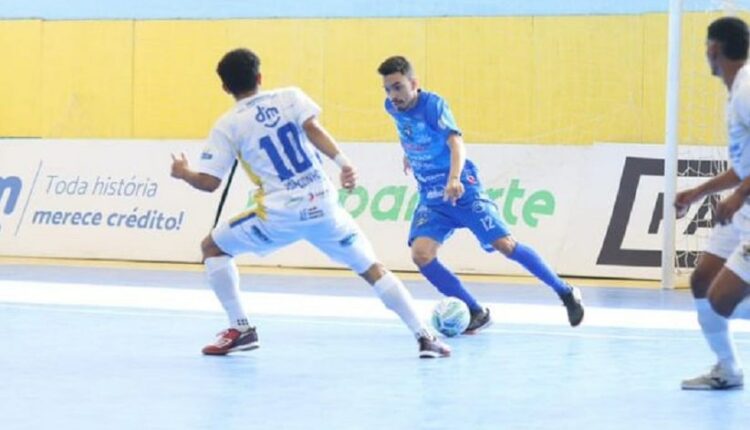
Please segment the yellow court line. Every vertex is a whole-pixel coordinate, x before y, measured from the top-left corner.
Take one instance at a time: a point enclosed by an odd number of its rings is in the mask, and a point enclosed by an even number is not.
[[[30,257],[10,257],[0,256],[0,265],[25,265],[48,266],[52,265],[78,267],[117,268],[147,270],[163,270],[200,272],[204,270],[202,264],[192,263],[159,262],[147,261],[81,259]],[[357,277],[352,272],[346,269],[307,268],[295,267],[260,266],[243,266],[238,267],[242,274],[259,274],[299,276],[342,277]],[[660,289],[660,281],[623,279],[565,277],[566,281],[573,285],[587,287],[606,287],[648,289]],[[538,279],[528,276],[487,275],[468,273],[461,273],[461,278],[467,281],[481,283],[536,285],[540,284]],[[422,275],[415,271],[397,271],[399,277],[405,280],[416,281],[423,280]],[[682,283],[677,288],[687,287]]]

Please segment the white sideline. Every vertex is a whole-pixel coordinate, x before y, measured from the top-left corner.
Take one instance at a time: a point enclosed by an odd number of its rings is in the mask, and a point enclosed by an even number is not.
[[[180,311],[221,312],[220,306],[210,289],[181,289],[150,286],[107,286],[79,283],[51,283],[5,280],[0,280],[0,303],[16,304],[63,305]],[[248,312],[257,315],[324,317],[371,319],[396,319],[395,315],[384,307],[376,297],[351,297],[276,293],[244,292],[242,296]],[[605,327],[698,330],[695,314],[691,311],[586,307],[585,327]],[[564,308],[556,303],[547,305],[493,303],[484,303],[491,308],[495,323],[561,326],[568,326]],[[435,300],[415,300],[419,314],[427,317]],[[750,332],[750,321],[733,321],[734,331]]]

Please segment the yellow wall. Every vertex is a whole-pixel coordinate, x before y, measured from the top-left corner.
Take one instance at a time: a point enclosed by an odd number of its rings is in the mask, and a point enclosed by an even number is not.
[[[631,16],[501,17],[470,18],[217,20],[213,21],[0,21],[0,50],[6,67],[0,68],[0,136],[164,138],[203,138],[215,119],[233,103],[222,91],[214,69],[222,53],[239,45],[253,48],[262,58],[263,86],[268,87],[299,85],[323,107],[323,121],[340,141],[394,141],[396,132],[382,108],[384,94],[376,68],[385,57],[398,53],[410,58],[424,87],[446,96],[469,142],[490,142],[588,144],[599,141],[622,142],[659,142],[663,140],[667,18],[663,13]],[[708,73],[703,55],[706,25],[717,15],[691,14],[684,19],[681,136],[686,143],[721,143],[723,137],[722,112],[726,89]]]
[[[336,119],[342,115],[336,108],[341,91],[334,83],[337,77],[333,63],[328,76],[323,75],[326,68],[325,43],[326,25],[333,34],[335,25],[319,20],[294,21],[290,20],[244,20],[240,21],[145,21],[136,23],[135,84],[135,135],[147,137],[203,137],[215,119],[232,104],[231,98],[222,91],[220,81],[215,72],[216,63],[226,50],[239,46],[250,46],[261,58],[263,86],[269,88],[294,85],[302,88],[324,107],[324,118],[334,130]],[[340,103],[348,107],[362,99],[355,96],[348,103],[345,97]],[[351,109],[346,115],[356,115]]]
[[[40,135],[46,137],[132,137],[133,95],[133,21],[92,21],[66,22],[52,21],[43,23],[42,34],[41,91],[41,108]]]
[[[3,65],[0,70],[0,136],[11,136],[20,137],[41,135],[41,120],[40,107],[42,92],[40,87],[41,81],[41,50],[42,21],[0,21],[0,52],[3,59]]]
[[[532,120],[535,76],[533,72],[535,57],[533,42],[534,31],[531,18],[470,18],[459,20],[446,18],[428,21],[426,53],[426,67],[417,68],[425,87],[442,95],[448,100],[459,125],[469,141],[484,142],[530,142],[533,136]]]

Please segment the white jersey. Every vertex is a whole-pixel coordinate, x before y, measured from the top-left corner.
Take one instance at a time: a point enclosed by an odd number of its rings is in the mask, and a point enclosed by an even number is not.
[[[726,108],[726,116],[728,135],[728,151],[731,167],[739,178],[743,180],[750,175],[750,66],[744,65],[737,73],[730,89],[728,102]],[[750,244],[750,204],[746,201],[742,208],[734,215],[730,224],[724,225],[715,224],[706,251],[721,258],[726,260],[725,266],[746,282],[750,282],[750,261],[747,257],[748,242]]]
[[[744,65],[737,73],[730,89],[726,110],[726,116],[728,135],[728,154],[732,169],[742,181],[750,175],[750,65]],[[750,204],[746,203],[741,210],[745,216],[750,216]]]
[[[217,121],[210,134],[197,171],[222,179],[231,168],[235,158],[239,158],[241,165],[258,188],[255,194],[256,212],[260,218],[280,220],[303,221],[322,217],[330,206],[337,204],[337,193],[335,188],[323,170],[319,152],[308,140],[302,126],[306,120],[319,115],[320,107],[298,88],[291,87],[269,91],[265,91],[241,100]]]
[[[737,73],[733,82],[730,92],[726,110],[726,115],[728,131],[728,143],[729,157],[733,168],[735,172],[741,180],[750,175],[750,66],[745,64]]]

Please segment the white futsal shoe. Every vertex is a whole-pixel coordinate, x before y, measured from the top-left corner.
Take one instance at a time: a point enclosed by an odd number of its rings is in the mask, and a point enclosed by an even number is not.
[[[708,373],[689,379],[682,381],[681,386],[683,390],[714,390],[737,389],[742,388],[744,383],[744,376],[741,370],[734,372],[724,368],[718,363],[711,368]]]

